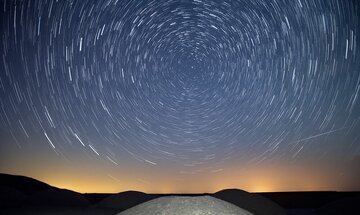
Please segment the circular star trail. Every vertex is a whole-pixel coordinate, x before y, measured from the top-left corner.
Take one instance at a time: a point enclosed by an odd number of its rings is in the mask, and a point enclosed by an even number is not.
[[[128,156],[131,162],[139,162],[147,166],[173,163],[191,172],[197,170],[220,171],[230,159],[257,163],[276,157],[300,158],[310,151],[327,151],[326,144],[315,144],[330,135],[338,135],[347,141],[336,143],[343,146],[342,156],[359,153],[360,105],[359,101],[360,81],[359,26],[360,4],[356,1],[327,0],[321,1],[294,0],[290,1],[244,0],[206,1],[200,0],[92,1],[12,1],[4,0],[1,6],[1,67],[0,84],[1,100],[0,119],[2,136],[8,140],[3,145],[17,144],[19,148],[29,143],[37,148],[49,149],[48,153],[66,156],[70,150],[80,150],[92,159],[102,159],[114,165],[121,165],[122,156]]]

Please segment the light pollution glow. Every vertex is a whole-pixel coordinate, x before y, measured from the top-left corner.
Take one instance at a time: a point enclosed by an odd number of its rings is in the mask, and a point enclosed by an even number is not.
[[[14,159],[6,165],[2,165],[1,171],[17,175],[25,175],[42,181],[56,187],[72,190],[82,193],[116,193],[131,190],[141,191],[147,193],[212,193],[223,189],[234,188],[245,190],[251,192],[270,192],[293,191],[343,191],[356,189],[356,182],[354,182],[358,177],[356,172],[351,172],[344,170],[343,174],[334,173],[331,168],[325,169],[322,164],[301,163],[302,165],[291,163],[285,165],[280,162],[272,162],[268,164],[256,165],[246,164],[239,166],[235,163],[226,169],[220,170],[212,173],[200,174],[184,174],[176,177],[164,174],[162,169],[153,168],[152,170],[142,169],[140,172],[130,168],[124,167],[121,172],[109,174],[108,172],[112,172],[111,166],[105,169],[96,163],[76,163],[60,162],[55,159],[45,161],[49,158],[40,157],[35,160],[31,157],[24,156],[21,160]],[[353,186],[347,187],[350,183]],[[359,162],[359,160],[351,162]]]

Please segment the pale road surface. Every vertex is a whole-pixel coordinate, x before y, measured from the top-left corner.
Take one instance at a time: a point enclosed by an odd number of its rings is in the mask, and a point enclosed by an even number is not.
[[[120,213],[117,215],[251,215],[253,214],[232,204],[213,197],[208,196],[194,197],[183,197],[171,196],[169,197],[163,197],[152,200],[136,206]]]

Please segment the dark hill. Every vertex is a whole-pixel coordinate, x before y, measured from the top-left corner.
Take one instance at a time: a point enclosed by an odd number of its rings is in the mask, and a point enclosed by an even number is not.
[[[279,205],[263,196],[253,193],[249,193],[245,191],[237,189],[227,189],[214,193],[212,196],[231,203],[237,206],[253,213],[257,215],[284,215],[286,214],[285,210],[280,207]]]
[[[0,208],[6,208],[17,207],[23,203],[27,198],[27,196],[23,193],[16,189],[10,188],[11,187],[0,186]]]
[[[101,201],[97,204],[97,207],[108,208],[114,208],[122,210],[124,210],[153,199],[157,197],[156,195],[151,195],[140,192],[134,191],[125,191],[127,192],[122,192],[117,194],[111,195]]]
[[[60,189],[39,181],[32,178],[21,176],[12,175],[4,174],[0,174],[0,206],[5,208],[10,207],[16,207],[14,208],[23,207],[86,207],[90,205],[89,201],[81,194],[76,192],[64,189]]]
[[[30,207],[86,207],[90,205],[89,201],[81,194],[76,192],[64,189],[52,188],[42,191],[41,191],[33,195],[25,202],[25,206]]]
[[[53,187],[45,183],[29,177],[13,175],[6,174],[0,173],[0,186],[10,188],[18,191],[26,195],[30,195],[35,193],[49,189]]]

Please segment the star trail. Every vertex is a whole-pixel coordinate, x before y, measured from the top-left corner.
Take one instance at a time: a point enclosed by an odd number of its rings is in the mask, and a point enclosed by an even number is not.
[[[0,141],[0,171],[27,175],[76,190],[84,190],[80,183],[87,183],[82,177],[96,175],[99,189],[88,186],[87,190],[108,190],[98,184],[106,184],[116,191],[130,189],[160,192],[166,191],[183,192],[211,191],[229,186],[252,190],[258,189],[262,183],[264,191],[294,189],[333,190],[360,189],[360,184],[355,180],[360,166],[360,54],[359,50],[360,4],[354,0],[271,0],[226,0],[222,1],[204,0],[122,0],[54,1],[32,0],[25,1],[1,0]],[[292,171],[300,181],[287,179]],[[265,178],[269,181],[260,181],[253,178]]]

